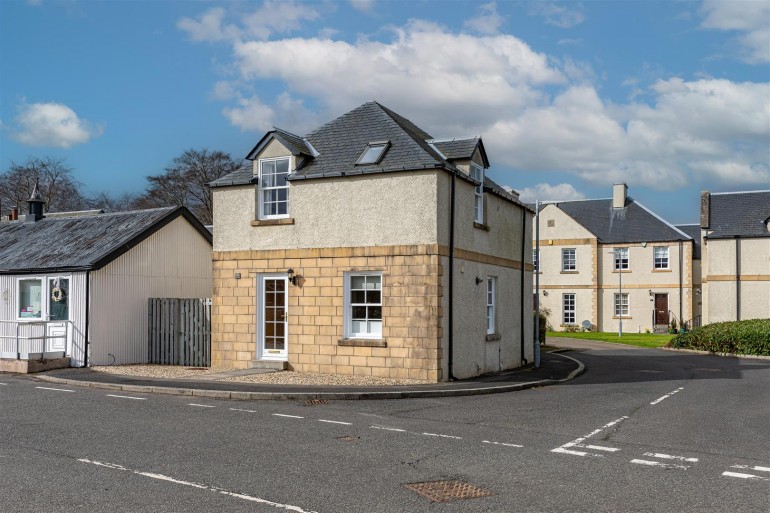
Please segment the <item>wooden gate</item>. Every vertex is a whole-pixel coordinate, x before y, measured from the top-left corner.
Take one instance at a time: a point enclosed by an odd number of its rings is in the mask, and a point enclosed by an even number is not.
[[[207,367],[211,365],[211,299],[149,298],[149,310],[148,359],[149,363],[172,365]]]

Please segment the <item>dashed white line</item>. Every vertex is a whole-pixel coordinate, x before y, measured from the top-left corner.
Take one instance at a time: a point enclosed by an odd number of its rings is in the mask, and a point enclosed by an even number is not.
[[[0,383],[0,386],[6,386],[9,384],[5,383]]]
[[[243,412],[256,413],[256,411],[254,410],[243,409],[235,408],[229,408],[230,411],[238,411]]]
[[[650,401],[650,405],[655,405],[681,391],[685,387],[681,387],[677,389],[655,400],[651,402]]]
[[[514,447],[521,448],[524,446],[523,445],[507,443],[493,441],[483,440],[482,443],[494,445],[497,445],[509,447]]]
[[[619,448],[609,447],[604,446],[592,445],[576,444],[575,447],[585,448],[588,449],[604,451],[611,452],[616,452],[621,450]]]
[[[141,397],[127,396],[110,394],[106,394],[106,397],[110,397],[127,399],[136,400],[145,400],[148,398]]]
[[[35,388],[43,390],[47,390],[65,392],[74,392],[74,390],[64,389],[55,388],[45,387],[37,386],[39,387],[35,387]]]
[[[770,467],[759,466],[737,465],[732,465],[731,468],[746,469],[765,472],[770,472]]]
[[[370,428],[381,430],[396,432],[406,432],[406,430],[397,428],[393,428],[381,426],[370,426]]]
[[[221,489],[203,484],[181,480],[160,474],[130,469],[120,465],[95,461],[83,458],[77,461],[92,464],[98,466],[121,471],[130,472],[134,474],[175,484],[186,486],[202,490],[209,490],[227,496],[261,504],[297,513],[317,513],[317,512],[306,510],[300,507],[276,502],[261,498]]]
[[[762,476],[753,475],[753,474],[733,472],[726,471],[722,473],[723,476],[740,478],[744,479],[755,480],[770,481],[770,478]]]
[[[318,419],[319,422],[329,423],[333,424],[348,425],[352,425],[352,423],[339,421],[329,420],[322,419]]]
[[[610,422],[586,435],[578,438],[561,446],[551,450],[551,452],[568,454],[580,456],[605,457],[601,454],[592,453],[585,451],[578,451],[570,449],[572,447],[588,447],[581,444],[582,442],[600,433],[606,429],[611,427],[623,421],[628,418],[628,416],[624,416]]]
[[[188,406],[198,407],[207,408],[215,408],[215,406],[211,405],[200,404],[196,403],[188,403]]]
[[[289,418],[302,419],[305,417],[300,416],[284,414],[276,413],[271,414],[274,416]]]
[[[462,440],[462,438],[461,437],[443,434],[425,432],[421,433],[426,436],[430,436],[437,437],[453,439]]]
[[[636,464],[651,466],[656,466],[666,468],[673,468],[678,469],[685,470],[689,468],[689,466],[683,465],[666,463],[662,463],[657,461],[644,460],[638,459],[634,459],[629,462]]]
[[[662,459],[666,459],[677,460],[687,462],[699,462],[698,458],[690,458],[682,456],[646,452],[642,455],[649,457],[652,457]]]

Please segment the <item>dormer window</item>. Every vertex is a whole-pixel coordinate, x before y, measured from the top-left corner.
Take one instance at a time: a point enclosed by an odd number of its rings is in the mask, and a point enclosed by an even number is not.
[[[483,195],[484,173],[484,168],[474,162],[471,162],[470,169],[471,177],[479,182],[474,191],[475,196],[474,207],[474,219],[476,223],[482,224],[484,223],[483,202],[484,198]]]
[[[379,163],[384,155],[390,144],[390,141],[378,141],[376,142],[370,142],[356,163],[356,165],[367,165]]]
[[[274,159],[261,159],[259,162],[259,175],[258,186],[259,190],[258,203],[259,219],[272,219],[285,218],[289,216],[288,208],[289,200],[288,196],[289,192],[287,178],[289,174],[290,158],[278,158]]]

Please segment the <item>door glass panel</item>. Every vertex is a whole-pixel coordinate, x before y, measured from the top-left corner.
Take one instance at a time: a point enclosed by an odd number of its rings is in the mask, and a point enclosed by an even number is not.
[[[69,320],[69,278],[53,278],[49,280],[49,316],[50,320],[55,321]]]
[[[42,303],[42,279],[26,279],[19,281],[19,306],[18,317],[29,319],[40,319],[42,315],[41,309]]]

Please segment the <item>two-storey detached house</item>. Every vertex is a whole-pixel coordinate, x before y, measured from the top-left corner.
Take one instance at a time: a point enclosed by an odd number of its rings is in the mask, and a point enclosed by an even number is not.
[[[212,359],[213,366],[251,367],[275,365],[300,371],[414,378],[435,381],[467,377],[514,367],[533,359],[531,231],[534,212],[485,176],[489,164],[481,138],[435,139],[405,118],[375,102],[369,102],[301,137],[277,128],[267,133],[247,156],[254,168],[236,172],[213,182],[214,212]]]

